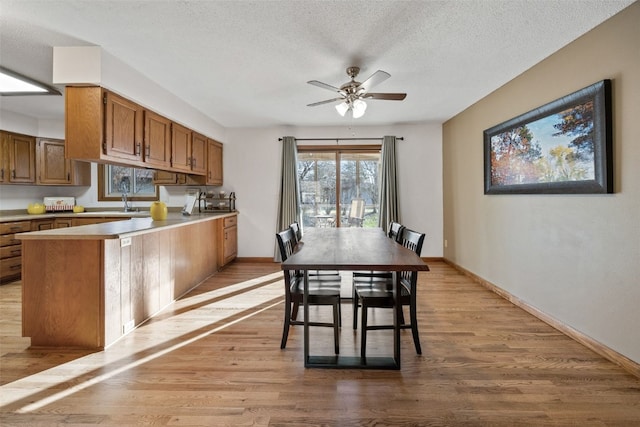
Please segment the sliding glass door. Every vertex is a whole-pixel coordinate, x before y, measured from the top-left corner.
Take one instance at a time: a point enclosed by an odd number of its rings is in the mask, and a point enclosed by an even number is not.
[[[298,146],[298,169],[301,192],[303,223],[305,227],[342,227],[346,226],[377,227],[379,207],[378,193],[380,162],[380,148],[376,146],[358,147],[332,147],[316,146],[312,147]]]

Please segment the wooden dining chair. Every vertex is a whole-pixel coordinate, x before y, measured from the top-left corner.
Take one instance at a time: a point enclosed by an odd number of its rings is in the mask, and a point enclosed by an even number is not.
[[[357,329],[359,300],[356,294],[356,285],[359,285],[361,288],[367,286],[374,286],[381,283],[386,283],[392,279],[392,272],[384,271],[355,271],[352,275],[353,284],[352,289],[353,319],[353,329]],[[402,236],[402,232],[405,227],[399,223],[392,221],[389,225],[387,234],[389,238],[393,239],[394,241],[399,242]]]
[[[307,274],[311,277],[317,277],[323,280],[336,281],[341,281],[341,276],[339,270],[309,270]],[[294,231],[296,238],[296,244],[302,240],[302,232],[299,223],[295,222],[290,224],[290,228]]]
[[[296,240],[296,245],[302,238],[302,230],[298,222],[295,222],[290,224],[290,228],[293,230]]]
[[[388,309],[394,307],[394,300],[392,291],[393,279],[373,280],[368,283],[354,284],[354,294],[362,308],[361,321],[361,358],[366,357],[366,350],[367,330],[393,329],[393,325],[368,325],[368,308],[384,308]],[[418,271],[404,271],[397,273],[400,275],[399,302],[401,329],[411,329],[417,354],[422,354],[418,331],[416,295]],[[406,228],[402,232],[400,243],[405,247],[412,250],[419,255],[426,235]],[[402,310],[404,306],[409,306],[410,322],[406,323]]]
[[[309,276],[308,305],[325,306],[331,305],[333,309],[333,322],[309,322],[310,326],[332,327],[334,331],[334,343],[335,353],[339,354],[339,329],[341,322],[340,299],[340,282],[327,279]],[[304,325],[303,321],[297,319],[299,308],[303,302],[304,286],[304,276],[300,271],[284,270],[285,300],[284,324],[281,345],[283,350],[286,346],[290,325]],[[286,260],[295,252],[297,243],[293,230],[289,228],[276,234],[282,261]]]

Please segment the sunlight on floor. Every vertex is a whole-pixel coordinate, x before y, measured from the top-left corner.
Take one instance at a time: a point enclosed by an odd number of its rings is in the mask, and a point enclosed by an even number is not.
[[[175,350],[251,317],[274,306],[282,303],[283,289],[282,273],[278,272],[254,279],[176,301],[149,321],[143,324],[105,350],[91,354],[5,385],[0,388],[0,405],[5,406],[24,399],[32,399],[31,403],[16,410],[19,414],[36,410],[52,402],[65,397]],[[270,302],[272,303],[238,317],[242,313]]]

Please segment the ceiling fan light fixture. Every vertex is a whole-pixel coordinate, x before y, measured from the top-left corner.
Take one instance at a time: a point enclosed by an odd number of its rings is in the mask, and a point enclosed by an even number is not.
[[[353,102],[352,110],[353,118],[359,118],[363,116],[366,110],[367,106],[366,102],[363,101],[359,99],[358,99]]]
[[[335,106],[336,109],[339,114],[344,117],[346,113],[350,108],[350,106],[345,102],[343,102]]]

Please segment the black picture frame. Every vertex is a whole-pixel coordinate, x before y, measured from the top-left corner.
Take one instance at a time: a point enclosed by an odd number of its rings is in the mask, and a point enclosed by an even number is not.
[[[582,194],[613,193],[613,153],[611,91],[611,80],[605,79],[484,131],[484,194]]]

